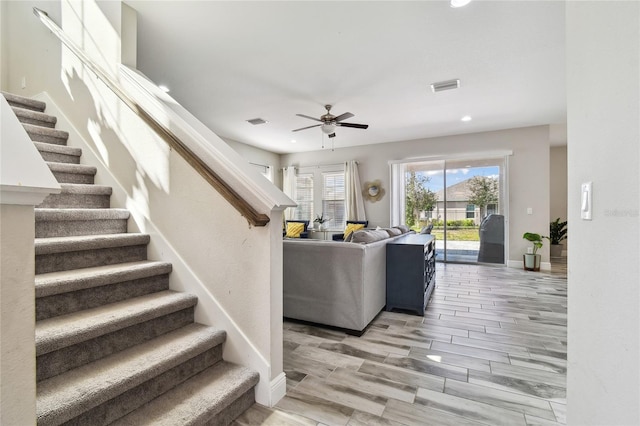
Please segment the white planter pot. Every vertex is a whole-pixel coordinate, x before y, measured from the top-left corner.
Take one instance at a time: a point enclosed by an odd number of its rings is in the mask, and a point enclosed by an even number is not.
[[[524,270],[531,271],[540,271],[541,255],[537,254],[524,254],[523,256],[524,266]]]

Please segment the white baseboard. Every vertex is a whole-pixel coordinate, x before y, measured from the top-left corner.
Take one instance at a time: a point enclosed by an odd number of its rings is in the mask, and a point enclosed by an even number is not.
[[[286,376],[284,372],[281,372],[276,378],[271,381],[270,386],[270,407],[274,407],[286,394]]]

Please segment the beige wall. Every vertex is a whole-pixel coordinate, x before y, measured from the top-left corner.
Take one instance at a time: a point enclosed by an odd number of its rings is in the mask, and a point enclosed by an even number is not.
[[[568,340],[567,425],[636,425],[640,424],[640,207],[640,2],[595,2],[567,2],[567,84],[568,118],[568,217],[571,235],[568,241]],[[580,219],[580,189],[583,182],[593,182],[593,219],[588,221]]]
[[[373,226],[390,226],[389,181],[390,176],[389,161],[400,160],[417,157],[456,155],[466,153],[477,153],[481,155],[482,151],[508,150],[513,152],[509,159],[509,198],[510,220],[508,229],[509,233],[509,259],[522,262],[522,256],[529,244],[521,238],[524,232],[536,232],[544,234],[548,232],[549,214],[549,135],[548,126],[533,127],[390,143],[346,148],[328,149],[312,152],[281,155],[281,167],[290,165],[301,166],[320,164],[331,164],[353,159],[359,161],[360,183],[380,179],[386,191],[384,198],[376,203],[365,202],[367,218]],[[548,244],[542,250],[543,262],[548,262]],[[534,210],[532,215],[526,214],[528,206]],[[339,146],[339,139],[335,144]]]

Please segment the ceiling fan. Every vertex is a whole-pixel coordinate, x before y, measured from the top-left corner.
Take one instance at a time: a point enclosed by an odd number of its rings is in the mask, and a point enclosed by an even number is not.
[[[319,122],[321,123],[293,130],[295,132],[316,127],[321,127],[322,132],[328,135],[329,139],[335,137],[335,129],[337,126],[363,129],[367,129],[368,125],[364,124],[346,123],[341,121],[354,117],[354,114],[347,112],[337,116],[332,115],[330,112],[332,105],[325,105],[327,112],[318,119],[313,117],[302,114],[295,114],[298,116]]]

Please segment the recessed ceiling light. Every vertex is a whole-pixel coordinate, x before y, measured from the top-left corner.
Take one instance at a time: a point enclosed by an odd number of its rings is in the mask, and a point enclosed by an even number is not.
[[[294,144],[298,142],[295,140],[291,140],[291,144],[292,143]]]
[[[468,115],[466,115],[461,118],[461,121],[466,122],[471,121],[472,119],[472,117]]]
[[[465,6],[470,3],[471,0],[450,0],[450,6],[453,8],[457,8]]]
[[[157,87],[166,93],[168,93],[170,90],[167,86],[163,85],[160,85]]]

